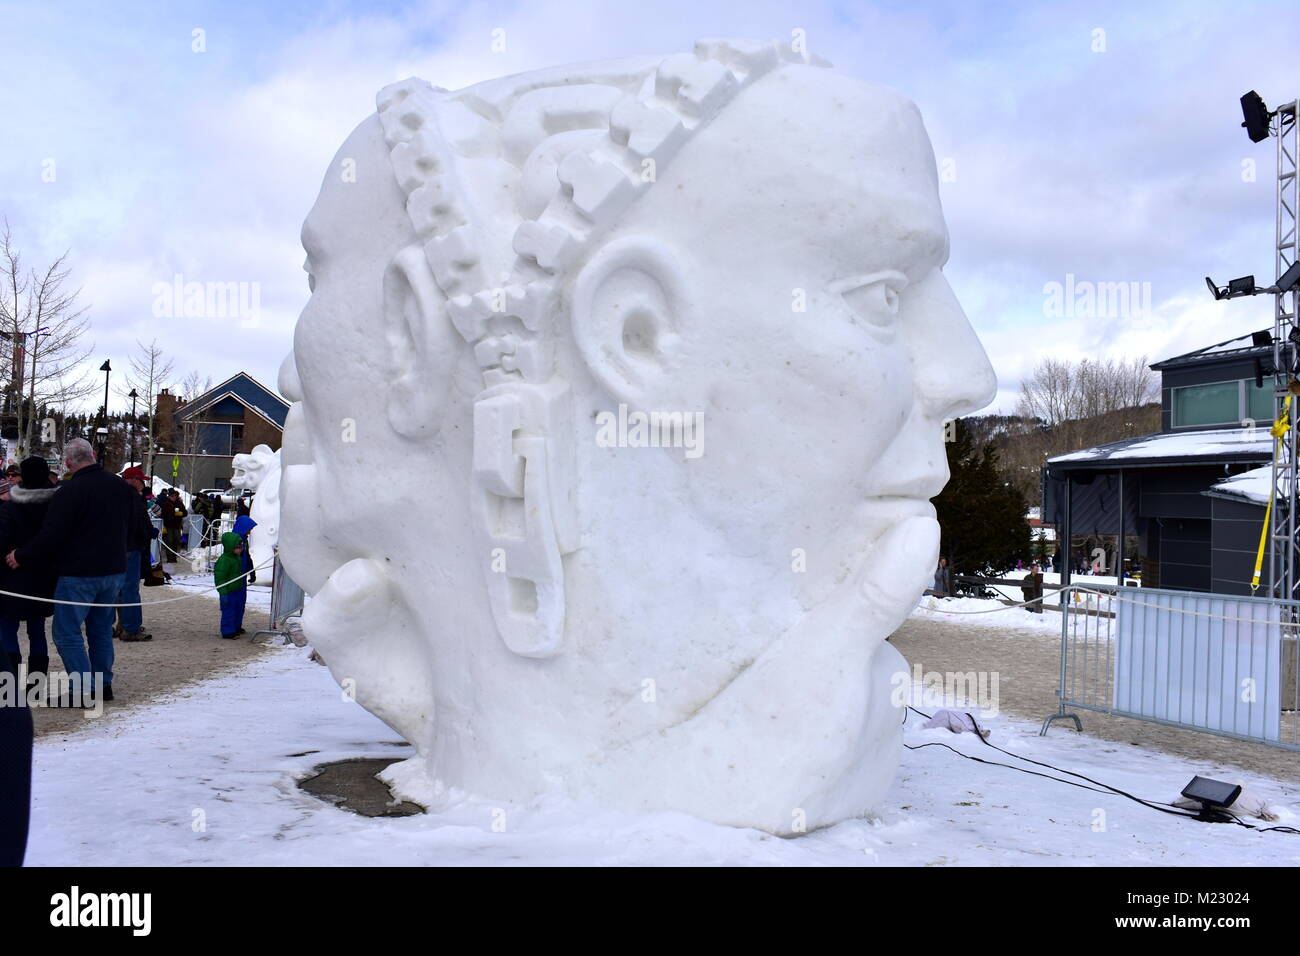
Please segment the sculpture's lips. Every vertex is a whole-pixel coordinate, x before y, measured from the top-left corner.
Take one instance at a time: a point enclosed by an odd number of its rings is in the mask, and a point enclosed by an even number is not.
[[[934,504],[926,498],[907,496],[882,495],[869,498],[866,504],[868,515],[873,518],[887,518],[891,524],[913,517],[936,518]]]

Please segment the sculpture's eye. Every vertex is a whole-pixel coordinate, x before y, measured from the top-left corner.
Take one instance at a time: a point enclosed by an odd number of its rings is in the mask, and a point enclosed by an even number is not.
[[[900,293],[907,284],[907,278],[902,273],[891,270],[872,274],[850,277],[832,282],[831,289],[841,295],[857,317],[868,325],[881,329],[891,329],[899,310]]]

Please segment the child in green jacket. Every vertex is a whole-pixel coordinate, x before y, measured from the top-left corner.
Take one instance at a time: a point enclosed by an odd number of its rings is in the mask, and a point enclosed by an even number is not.
[[[218,590],[221,610],[221,636],[225,639],[235,639],[243,632],[242,621],[245,608],[247,579],[243,577],[244,571],[242,558],[243,540],[240,535],[227,531],[222,536],[223,553],[214,566],[214,579]]]

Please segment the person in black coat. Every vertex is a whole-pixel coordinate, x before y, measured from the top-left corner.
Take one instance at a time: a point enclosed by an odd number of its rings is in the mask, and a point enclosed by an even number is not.
[[[157,533],[149,519],[144,494],[146,476],[141,468],[137,466],[128,469],[120,476],[135,490],[127,541],[127,566],[117,600],[120,625],[115,635],[128,642],[152,640],[152,636],[144,627],[140,590],[142,572],[149,569],[149,555],[152,539]]]
[[[33,741],[33,725],[31,712],[24,699],[0,701],[0,867],[18,867],[23,863],[29,830]],[[13,681],[18,679],[7,657],[0,656],[0,680]]]
[[[25,621],[29,646],[28,675],[44,675],[48,672],[49,654],[45,631],[45,619],[53,614],[53,606],[48,601],[54,594],[56,575],[52,562],[36,560],[14,570],[0,561],[0,590],[31,595],[45,600],[27,600],[0,594],[0,637],[16,669],[21,660],[18,636],[20,623]],[[5,554],[30,542],[41,529],[51,500],[60,489],[48,481],[48,465],[43,458],[32,456],[21,463],[21,484],[11,486],[7,502],[0,503],[0,554]]]
[[[98,464],[89,442],[74,438],[64,445],[64,462],[72,476],[52,499],[40,532],[26,544],[7,552],[4,559],[12,570],[53,560],[59,574],[54,594],[53,637],[72,685],[69,704],[86,703],[94,707],[96,697],[112,701],[113,611],[127,564],[128,535],[138,495],[127,483]]]

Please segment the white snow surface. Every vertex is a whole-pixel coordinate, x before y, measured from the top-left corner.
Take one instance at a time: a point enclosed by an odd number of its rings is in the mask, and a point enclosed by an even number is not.
[[[321,763],[352,757],[410,754],[410,748],[375,717],[343,697],[327,670],[307,660],[309,651],[286,646],[231,673],[188,688],[150,707],[111,714],[70,735],[40,737],[36,748],[33,825],[28,865],[606,865],[610,864],[835,865],[1300,865],[1300,836],[1202,824],[1160,813],[1129,801],[966,760],[939,746],[907,751],[877,819],[853,819],[788,840],[756,830],[717,825],[674,811],[638,813],[571,804],[553,798],[523,806],[468,798],[437,814],[370,820],[300,792],[295,782]],[[1027,722],[998,717],[980,720],[1000,747],[1076,771],[1156,801],[1171,802],[1194,773],[1242,781],[1269,801],[1286,825],[1296,824],[1300,791],[1272,780],[1056,729],[1045,739]],[[908,744],[942,743],[984,758],[1019,763],[982,745],[973,735],[921,729],[923,719],[911,713],[904,734]]]
[[[1039,614],[1020,607],[1011,607],[996,600],[965,597],[938,598],[933,596],[924,596],[911,616],[924,620],[941,620],[973,626],[1026,628],[1043,632],[1059,640],[1061,631],[1061,618],[1059,612],[1049,610]],[[1005,587],[996,589],[1019,602],[1023,597],[1022,593]],[[1053,604],[1057,598],[1053,592],[1048,592],[1046,601]]]
[[[1170,434],[1158,434],[1116,450],[1107,450],[1107,446],[1099,446],[1050,458],[1049,463],[1096,459],[1132,459],[1237,454],[1253,454],[1268,455],[1272,453],[1272,440],[1267,426],[1249,429],[1233,428]]]
[[[1267,505],[1272,487],[1272,464],[1239,473],[1215,484],[1212,490],[1218,493],[1244,499],[1257,504]]]

